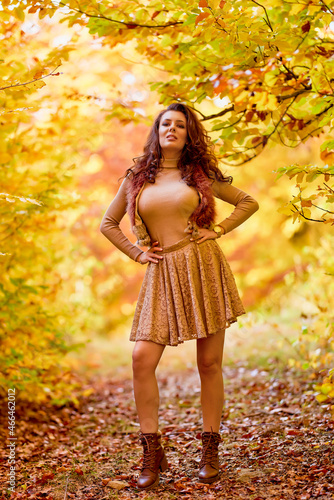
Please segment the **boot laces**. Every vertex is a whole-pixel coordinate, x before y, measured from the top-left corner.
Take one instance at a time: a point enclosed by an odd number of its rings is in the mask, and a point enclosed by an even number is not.
[[[154,438],[154,436],[146,436],[145,434],[141,434],[140,439],[141,443],[142,443],[144,448],[143,461],[142,470],[147,469],[154,471],[155,467],[156,453],[159,447],[158,447],[156,442]]]
[[[205,434],[203,436],[203,453],[202,458],[200,464],[201,467],[207,464],[212,464],[217,459],[218,447],[220,440],[220,436],[213,433],[209,433],[209,435]]]

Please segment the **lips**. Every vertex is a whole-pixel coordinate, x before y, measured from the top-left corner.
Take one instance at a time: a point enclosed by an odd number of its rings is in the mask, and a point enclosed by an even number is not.
[[[167,139],[177,139],[177,137],[173,135],[169,134],[168,136],[167,134]]]

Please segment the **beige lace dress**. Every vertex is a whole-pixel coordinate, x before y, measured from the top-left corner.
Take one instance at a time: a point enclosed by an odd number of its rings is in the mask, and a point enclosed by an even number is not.
[[[175,346],[187,340],[204,338],[230,326],[245,311],[239,296],[234,277],[222,251],[216,240],[210,239],[199,244],[190,241],[191,235],[186,233],[189,217],[199,202],[199,195],[195,188],[187,186],[181,178],[179,169],[164,168],[157,176],[154,184],[147,183],[137,200],[138,212],[146,226],[152,242],[158,241],[162,250],[163,259],[156,263],[149,262],[139,295],[130,336],[131,341],[146,340],[165,345]],[[104,235],[117,247],[136,261],[142,251],[132,244],[120,229],[119,224],[126,212],[126,193],[130,181],[126,178],[104,216],[100,228]],[[258,204],[251,196],[225,182],[214,181],[212,188],[215,196],[236,206],[232,214],[219,224],[227,233],[242,223],[258,209]]]

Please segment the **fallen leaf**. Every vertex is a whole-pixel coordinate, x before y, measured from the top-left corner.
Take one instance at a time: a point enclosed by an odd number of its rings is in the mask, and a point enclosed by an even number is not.
[[[129,487],[130,485],[129,483],[124,481],[111,480],[105,485],[109,488],[119,490]]]

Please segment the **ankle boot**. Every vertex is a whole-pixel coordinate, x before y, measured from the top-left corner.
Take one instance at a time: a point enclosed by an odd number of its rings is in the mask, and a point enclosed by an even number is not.
[[[215,481],[219,478],[219,465],[218,450],[218,446],[221,441],[220,434],[215,432],[203,432],[202,435],[202,458],[200,463],[199,480],[201,482],[207,483],[211,483]]]
[[[164,449],[161,444],[161,433],[159,430],[158,433],[140,433],[140,441],[143,446],[143,463],[140,476],[137,481],[138,488],[145,489],[147,490],[155,487],[159,482],[159,470],[162,472],[166,470],[168,466],[167,460],[164,451]]]

